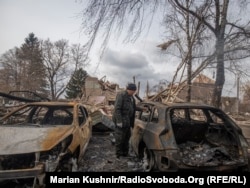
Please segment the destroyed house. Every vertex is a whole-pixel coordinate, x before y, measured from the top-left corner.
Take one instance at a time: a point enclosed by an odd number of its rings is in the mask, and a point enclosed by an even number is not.
[[[85,90],[84,88],[85,93],[82,98],[82,100],[88,103],[95,105],[99,104],[106,105],[110,105],[114,104],[115,98],[118,91],[120,91],[119,86],[118,84],[111,83],[103,79],[99,79],[95,77],[87,77],[85,81]]]
[[[202,74],[199,74],[193,81],[191,87],[191,101],[200,103],[204,103],[208,104],[211,102],[214,85],[215,81],[206,76]],[[187,91],[188,87],[186,87],[182,90],[181,90],[177,97],[182,99],[185,100],[187,96]]]

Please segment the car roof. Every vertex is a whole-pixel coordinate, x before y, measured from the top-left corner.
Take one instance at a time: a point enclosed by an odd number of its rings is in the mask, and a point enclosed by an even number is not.
[[[73,107],[77,105],[82,106],[86,108],[84,104],[80,102],[76,101],[51,101],[47,102],[34,102],[26,103],[13,110],[11,110],[11,111],[7,113],[2,117],[0,119],[3,119],[9,116],[23,108],[30,106],[42,106],[53,107],[57,107],[64,106]]]
[[[191,107],[202,108],[219,109],[215,107],[210,105],[205,104],[201,104],[189,102],[182,102],[166,103],[151,101],[144,101],[140,103],[143,104],[149,104],[157,106],[160,108],[164,108],[179,107]]]
[[[79,104],[79,105],[83,105],[82,103],[73,101],[68,102],[64,101],[51,101],[47,102],[37,102],[27,103],[24,105],[35,106],[37,105],[38,106],[73,106]]]

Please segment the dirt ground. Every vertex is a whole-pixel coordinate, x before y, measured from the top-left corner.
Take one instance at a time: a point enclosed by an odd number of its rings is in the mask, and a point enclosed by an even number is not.
[[[115,149],[113,132],[93,132],[93,134],[88,146],[88,147],[83,158],[80,162],[79,172],[138,172],[142,171],[142,165],[141,160],[140,162],[132,152],[131,155],[133,155],[129,157],[125,157],[117,159],[115,153]]]

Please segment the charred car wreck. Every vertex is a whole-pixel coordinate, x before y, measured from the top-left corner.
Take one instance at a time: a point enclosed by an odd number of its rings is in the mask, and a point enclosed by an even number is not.
[[[155,102],[143,102],[139,105],[148,108],[148,112],[139,112],[131,138],[131,144],[133,149],[139,158],[143,160],[144,171],[154,171],[152,170],[162,171],[200,170],[203,171],[211,170],[216,171],[238,171],[248,170],[248,144],[242,133],[240,128],[230,117],[221,110],[212,106],[187,103],[172,103],[166,104]]]
[[[17,180],[15,181],[26,178],[33,178],[33,184],[43,186],[45,174],[45,172],[70,171],[77,171],[78,167],[78,162],[84,154],[92,134],[92,130],[91,119],[88,114],[87,108],[82,104],[77,102],[35,102],[33,103],[28,103],[5,115],[0,121],[0,181]]]

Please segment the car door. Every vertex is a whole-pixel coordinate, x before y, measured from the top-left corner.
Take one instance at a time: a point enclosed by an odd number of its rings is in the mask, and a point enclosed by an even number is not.
[[[82,156],[85,152],[88,145],[90,139],[92,135],[92,129],[90,121],[90,118],[87,111],[85,107],[80,105],[79,107],[78,105],[78,120],[80,132],[81,138],[81,149],[80,156]]]

